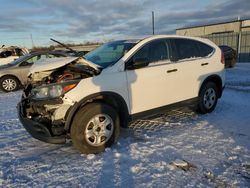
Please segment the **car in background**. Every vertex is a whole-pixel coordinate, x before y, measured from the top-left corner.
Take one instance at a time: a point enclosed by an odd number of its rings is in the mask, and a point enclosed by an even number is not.
[[[23,56],[15,60],[10,63],[4,65],[0,65],[0,90],[7,92],[15,91],[18,89],[27,82],[27,75],[31,66],[37,61],[39,60],[43,60],[48,58],[52,58],[65,57],[70,56],[66,53],[61,51],[60,52],[56,51],[41,51],[39,52],[34,52]]]
[[[222,51],[224,55],[225,61],[225,68],[233,68],[235,66],[237,58],[237,53],[235,49],[234,51],[234,49],[230,47],[225,45],[220,45],[222,46],[219,46]]]
[[[20,48],[20,47],[13,46],[6,48],[4,48],[4,44],[0,49],[0,66],[3,65],[7,64],[11,62],[20,57],[29,53],[28,49],[24,48]]]

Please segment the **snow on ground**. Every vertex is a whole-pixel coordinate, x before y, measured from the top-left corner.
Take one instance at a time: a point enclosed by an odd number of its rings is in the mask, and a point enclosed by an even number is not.
[[[123,130],[118,143],[101,154],[95,155],[82,155],[69,143],[65,145],[53,145],[44,143],[32,138],[24,129],[17,118],[16,105],[19,100],[21,92],[5,94],[0,92],[0,187],[74,187],[201,187],[250,187],[250,64],[237,64],[236,68],[227,70],[227,85],[215,111],[206,115],[199,115],[192,111],[185,109],[175,110],[150,120],[142,120],[131,125],[129,129]],[[183,163],[185,160],[191,168],[185,169],[177,167],[173,163]]]

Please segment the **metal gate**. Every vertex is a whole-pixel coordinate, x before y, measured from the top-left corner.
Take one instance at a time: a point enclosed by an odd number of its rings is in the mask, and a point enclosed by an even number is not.
[[[240,46],[239,61],[242,62],[250,62],[250,32],[242,32],[241,35],[241,42]]]
[[[220,45],[226,45],[231,47],[237,51],[238,55],[238,61],[241,62],[250,62],[250,32],[241,32],[241,34],[237,33],[225,33],[215,34],[203,36],[201,37],[207,38],[214,42],[215,44]]]

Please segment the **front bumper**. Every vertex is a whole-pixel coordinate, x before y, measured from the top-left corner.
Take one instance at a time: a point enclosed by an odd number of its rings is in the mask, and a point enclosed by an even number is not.
[[[28,118],[24,116],[24,110],[23,103],[21,102],[17,105],[19,118],[24,127],[31,136],[41,141],[53,144],[62,144],[66,142],[66,135],[58,136],[53,136],[49,130],[45,125]]]

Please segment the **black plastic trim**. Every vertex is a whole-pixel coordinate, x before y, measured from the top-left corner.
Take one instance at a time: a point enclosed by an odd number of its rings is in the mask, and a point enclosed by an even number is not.
[[[157,114],[163,113],[170,110],[177,108],[183,107],[185,106],[190,107],[198,105],[198,97],[196,97],[194,98],[179,102],[164,106],[149,110],[142,112],[141,112],[134,114],[131,115],[131,121],[136,121],[134,120],[142,119],[144,118],[153,116]]]
[[[58,136],[52,136],[50,132],[46,126],[38,122],[32,120],[28,118],[24,117],[23,112],[23,107],[22,103],[20,103],[17,105],[19,118],[24,127],[31,136],[41,141],[53,144],[64,144],[66,141],[66,135]]]
[[[30,99],[30,102],[35,104],[37,105],[41,105],[39,106],[44,105],[50,105],[63,104],[63,100],[60,98],[50,98],[46,99]]]

